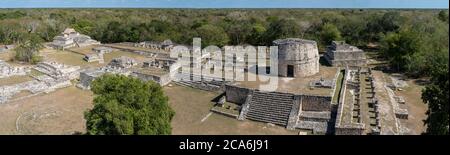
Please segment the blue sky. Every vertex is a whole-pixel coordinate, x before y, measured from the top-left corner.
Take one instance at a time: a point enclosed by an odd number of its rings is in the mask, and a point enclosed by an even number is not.
[[[448,8],[449,4],[449,0],[0,0],[0,8],[81,8],[159,8]]]

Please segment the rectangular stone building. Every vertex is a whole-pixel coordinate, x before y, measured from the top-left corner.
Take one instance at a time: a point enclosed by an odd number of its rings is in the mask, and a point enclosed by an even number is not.
[[[364,51],[354,46],[352,46],[348,44],[343,41],[333,41],[331,45],[327,47],[327,51],[324,56],[324,57],[328,62],[330,65],[338,67],[353,66],[365,66],[367,62],[366,55],[365,57]]]

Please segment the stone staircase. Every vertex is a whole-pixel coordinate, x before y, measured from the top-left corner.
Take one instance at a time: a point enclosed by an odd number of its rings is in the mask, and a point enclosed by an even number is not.
[[[246,118],[251,120],[270,123],[285,126],[287,126],[290,114],[292,109],[293,103],[293,95],[284,93],[274,92],[268,92],[254,91],[250,102],[248,111],[246,115]]]

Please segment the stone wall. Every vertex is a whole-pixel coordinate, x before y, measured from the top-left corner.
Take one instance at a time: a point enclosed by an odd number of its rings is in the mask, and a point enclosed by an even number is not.
[[[80,66],[75,66],[67,65],[51,61],[47,62],[41,62],[37,64],[34,68],[35,69],[53,78],[60,79],[58,78],[70,79],[74,79],[79,77],[79,72]]]
[[[367,62],[367,60],[364,52],[356,47],[345,43],[346,42],[337,41],[333,41],[332,45],[331,45],[327,47],[327,51],[324,55],[324,57],[328,62],[330,64],[333,66],[343,67],[348,66],[365,66]]]
[[[330,111],[331,107],[331,96],[319,96],[307,95],[303,95],[300,97],[302,104],[302,111]]]
[[[21,92],[22,91],[28,91],[32,93],[33,94],[44,93],[48,93],[56,90],[57,89],[66,87],[72,85],[72,83],[67,79],[55,79],[49,76],[45,75],[40,75],[42,76],[33,77],[36,79],[29,81],[12,85],[0,86],[0,103],[5,103],[12,97],[16,94]]]
[[[19,76],[26,75],[29,71],[30,73],[30,68],[28,67],[20,67],[12,66],[2,60],[0,60],[0,78],[4,78],[14,76]]]
[[[159,85],[164,86],[171,82],[171,80],[169,74],[166,74],[158,76],[149,74],[146,74],[138,72],[134,72],[130,75],[136,77],[143,81],[153,81],[159,84]]]
[[[233,102],[231,103],[241,104],[245,103],[246,99],[248,95],[251,91],[250,89],[231,85],[225,85],[225,89],[226,97],[227,102]]]
[[[364,134],[364,130],[365,130],[364,124],[360,124],[358,125],[341,126],[335,128],[335,135],[362,135]]]

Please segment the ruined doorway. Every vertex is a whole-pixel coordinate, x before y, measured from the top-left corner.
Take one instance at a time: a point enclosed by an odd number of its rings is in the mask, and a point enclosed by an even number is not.
[[[292,65],[287,65],[287,77],[294,77],[294,66]]]

